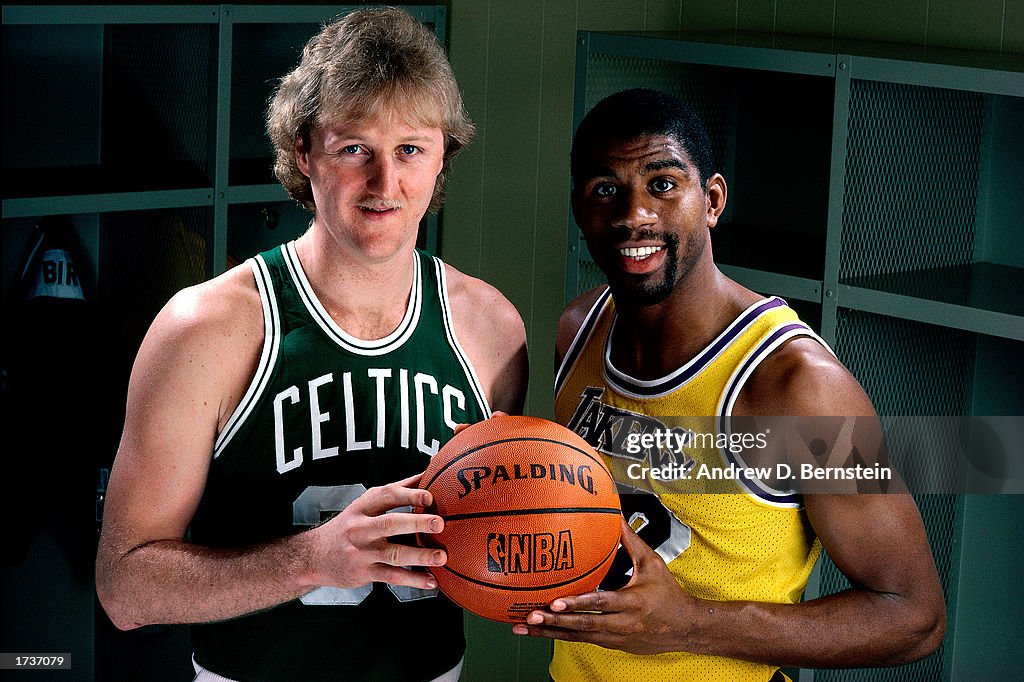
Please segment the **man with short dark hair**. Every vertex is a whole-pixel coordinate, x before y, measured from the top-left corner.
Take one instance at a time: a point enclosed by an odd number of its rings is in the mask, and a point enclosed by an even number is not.
[[[826,346],[779,297],[761,297],[722,274],[713,261],[710,238],[726,204],[727,182],[714,170],[708,135],[696,115],[681,101],[654,90],[633,90],[615,94],[596,105],[579,126],[572,148],[573,211],[594,259],[610,283],[579,296],[562,314],[557,339],[556,417],[601,450],[622,487],[624,559],[608,576],[607,590],[555,600],[548,610],[533,611],[515,633],[557,639],[550,673],[555,680],[783,680],[779,666],[842,667],[892,665],[918,659],[934,651],[943,638],[945,614],[941,589],[918,511],[908,494],[861,495],[840,491],[801,495],[783,480],[753,477],[734,449],[721,445],[739,419],[798,418],[804,441],[828,443],[845,459],[863,444],[862,435],[828,432],[831,417],[874,423],[874,409],[861,387]],[[854,587],[845,591],[801,603],[801,594],[823,546]],[[630,474],[670,460],[679,474],[676,481],[649,481]],[[699,472],[714,466],[747,472],[702,490]],[[695,436],[665,460],[653,436]],[[789,444],[766,448],[772,465],[787,462]],[[711,438],[696,446],[698,431],[679,424],[709,425]]]

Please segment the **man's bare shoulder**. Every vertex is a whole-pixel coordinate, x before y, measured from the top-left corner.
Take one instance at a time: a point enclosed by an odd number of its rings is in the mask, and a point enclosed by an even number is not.
[[[445,264],[445,270],[448,288],[448,294],[456,324],[474,334],[480,333],[489,336],[495,334],[516,336],[521,332],[525,339],[525,330],[520,314],[513,304],[495,287],[482,280],[463,273],[451,265]]]
[[[253,330],[258,330],[262,337],[263,323],[262,305],[250,267],[244,264],[235,267],[213,279],[181,290],[174,295],[163,308],[154,322],[154,330],[176,337],[190,338],[197,337],[209,341],[237,339]]]
[[[129,395],[144,404],[159,410],[157,403],[173,404],[172,396],[209,405],[214,412],[213,419],[220,426],[237,404],[255,370],[263,344],[264,333],[262,305],[250,267],[242,265],[206,282],[183,289],[174,295],[159,313],[148,331],[136,358]]]
[[[741,393],[735,409],[735,414],[811,416],[854,416],[875,414],[870,400],[858,382],[844,365],[821,343],[811,337],[799,337],[789,341],[768,356],[753,373]]]
[[[134,364],[129,388],[125,433],[120,451],[133,454],[117,457],[131,459],[157,457],[169,447],[176,447],[196,457],[208,456],[214,433],[237,403],[252,375],[262,347],[263,335],[262,305],[251,269],[243,264],[211,280],[181,290],[171,297],[155,318],[143,340]],[[184,448],[181,443],[203,438],[210,439],[193,449]]]
[[[600,285],[580,295],[570,302],[560,315],[556,343],[556,360],[560,362],[567,352],[572,342],[598,298],[606,291],[608,285]]]
[[[474,367],[492,409],[517,414],[521,412],[525,396],[528,368],[527,347],[525,326],[517,309],[498,289],[480,279],[469,276],[446,264],[445,268],[448,292],[456,335]]]

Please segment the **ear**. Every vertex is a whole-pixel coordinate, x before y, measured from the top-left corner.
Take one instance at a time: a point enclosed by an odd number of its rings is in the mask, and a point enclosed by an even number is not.
[[[309,162],[308,158],[309,152],[307,143],[305,139],[311,135],[311,132],[304,135],[300,132],[295,138],[294,151],[296,163],[301,173],[309,178]]]
[[[727,185],[725,179],[721,174],[715,173],[708,180],[705,194],[706,200],[706,218],[708,227],[711,228],[715,227],[726,205],[727,199]]]

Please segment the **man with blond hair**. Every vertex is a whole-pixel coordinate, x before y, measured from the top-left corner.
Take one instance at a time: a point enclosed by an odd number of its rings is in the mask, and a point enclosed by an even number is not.
[[[403,536],[442,530],[441,517],[409,509],[431,506],[431,495],[417,488],[418,475],[459,423],[479,421],[495,411],[521,411],[526,369],[525,331],[517,311],[497,290],[414,248],[424,212],[439,208],[450,161],[474,136],[449,65],[433,35],[403,11],[365,8],[329,25],[307,44],[299,65],[281,81],[268,113],[268,129],[277,153],[275,172],[290,194],[314,215],[307,233],[205,283],[179,292],[158,315],[142,344],[130,381],[125,428],[109,485],[97,564],[97,588],[103,606],[117,627],[128,629],[152,623],[190,623],[198,680],[458,679],[464,648],[461,611],[437,592],[435,580],[421,568],[445,564],[442,550],[422,548]]]

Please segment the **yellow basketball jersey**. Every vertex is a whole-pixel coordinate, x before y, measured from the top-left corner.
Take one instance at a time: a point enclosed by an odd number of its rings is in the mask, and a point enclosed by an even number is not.
[[[668,376],[652,381],[637,380],[616,369],[611,362],[611,337],[617,317],[609,290],[603,291],[566,354],[556,378],[556,418],[590,442],[602,454],[619,483],[624,516],[633,528],[664,560],[679,584],[693,596],[709,600],[743,600],[780,603],[798,603],[821,548],[806,522],[798,495],[747,477],[703,487],[697,472],[743,464],[720,437],[728,435],[732,407],[746,379],[765,357],[790,338],[815,335],[779,297],[763,299],[743,312],[697,356]],[[769,680],[776,668],[740,660],[681,652],[642,656],[592,645],[556,641],[550,672],[555,681],[634,680],[671,681]],[[682,447],[640,441],[638,433],[698,433]],[[680,480],[652,480],[643,472],[668,465],[666,471],[687,472]],[[632,565],[624,555],[610,573],[628,570]]]

